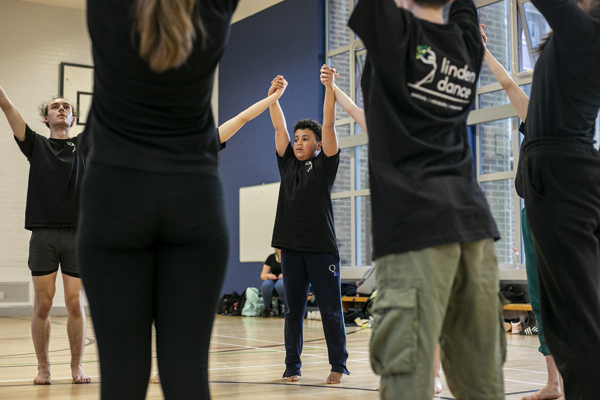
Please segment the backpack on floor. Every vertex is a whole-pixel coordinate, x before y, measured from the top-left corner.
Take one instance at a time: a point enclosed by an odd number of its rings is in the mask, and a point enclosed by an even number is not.
[[[239,302],[241,296],[235,291],[229,294],[224,294],[218,303],[217,308],[217,314],[228,315],[234,315],[235,313],[234,304]]]
[[[356,292],[360,295],[370,296],[376,288],[376,284],[375,265],[365,273],[363,277],[358,283]]]
[[[257,288],[250,287],[245,290],[245,303],[242,309],[242,316],[260,316],[264,306],[263,300],[261,294]]]
[[[523,288],[516,284],[510,284],[501,288],[501,292],[507,300],[511,303],[525,303],[524,292]]]
[[[377,295],[377,290],[376,290],[371,293],[371,294],[368,299],[363,306],[362,311],[364,315],[365,318],[372,316],[372,312],[371,314],[374,299]]]

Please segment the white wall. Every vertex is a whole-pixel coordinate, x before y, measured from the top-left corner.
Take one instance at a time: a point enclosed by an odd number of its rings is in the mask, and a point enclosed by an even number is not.
[[[13,0],[0,0],[0,83],[33,131],[48,136],[49,132],[37,114],[37,106],[59,94],[59,67],[61,62],[93,65],[84,12],[80,10],[38,4]],[[29,164],[14,141],[12,133],[4,115],[0,115],[0,287],[3,282],[31,282],[31,276],[27,266],[29,233],[23,228]],[[64,306],[61,279],[57,279],[56,307]],[[30,301],[26,304],[3,303],[0,298],[0,316],[3,308],[31,306],[33,291],[31,290]]]

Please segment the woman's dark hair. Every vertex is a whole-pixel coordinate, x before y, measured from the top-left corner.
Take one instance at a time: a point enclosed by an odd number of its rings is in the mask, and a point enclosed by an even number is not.
[[[322,142],[322,128],[320,123],[311,119],[302,119],[297,122],[294,127],[294,132],[300,129],[307,129],[311,130],[314,134],[317,142]]]
[[[181,66],[187,59],[193,50],[197,29],[199,30],[203,41],[206,37],[205,26],[195,10],[197,1],[193,0],[138,0],[135,9],[135,29],[139,35],[139,54],[149,65],[154,72],[162,72],[169,69]]]

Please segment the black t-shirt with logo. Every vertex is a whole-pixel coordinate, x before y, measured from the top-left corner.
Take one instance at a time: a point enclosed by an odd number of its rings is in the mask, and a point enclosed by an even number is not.
[[[20,149],[27,158],[30,166],[25,217],[25,228],[31,230],[36,227],[77,227],[79,212],[79,193],[86,166],[86,160],[78,149],[78,142],[79,136],[67,139],[61,139],[47,138],[35,133],[26,125],[25,138],[22,142],[15,138]]]
[[[315,157],[306,161],[299,161],[295,156],[291,142],[282,157],[277,156],[278,165],[281,178],[281,183],[272,242],[272,247],[289,249],[297,251],[316,252],[337,252],[337,246],[334,223],[331,195],[339,164],[339,151],[335,156],[327,157],[322,151]]]
[[[269,265],[271,269],[269,273],[273,274],[278,277],[282,272],[281,268],[281,264],[278,260],[277,262],[277,258],[276,254],[271,254],[266,260],[264,264]]]
[[[393,0],[360,0],[348,24],[361,38],[368,51],[362,82],[369,136],[370,179],[373,215],[374,257],[378,257],[450,243],[474,241],[486,238],[500,238],[487,202],[473,174],[471,150],[468,141],[466,119],[474,99],[484,50],[479,30],[476,10],[472,0],[456,0],[452,5],[447,26],[418,19],[410,12],[397,6]]]

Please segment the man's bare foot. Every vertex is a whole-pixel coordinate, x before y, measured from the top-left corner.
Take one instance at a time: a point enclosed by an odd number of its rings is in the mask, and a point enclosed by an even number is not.
[[[158,373],[152,377],[149,382],[153,384],[159,384],[160,382],[160,378]]]
[[[435,376],[434,379],[434,394],[440,394],[442,391],[442,386],[441,382],[440,377]]]
[[[520,400],[547,400],[551,399],[564,400],[564,395],[561,389],[556,387],[557,386],[549,387],[547,385],[539,391],[531,395],[525,396]]]
[[[337,384],[341,383],[343,374],[338,372],[331,372],[326,381],[327,384]]]
[[[286,380],[289,382],[295,382],[299,381],[300,377],[299,375],[296,375],[292,376],[286,377]]]
[[[78,384],[92,383],[91,382],[91,378],[86,375],[83,370],[80,364],[79,365],[74,367],[74,366],[71,367],[72,371],[73,383]]]
[[[34,384],[37,385],[46,385],[51,384],[51,377],[49,365],[48,367],[42,367],[38,366],[38,374],[34,380]]]

